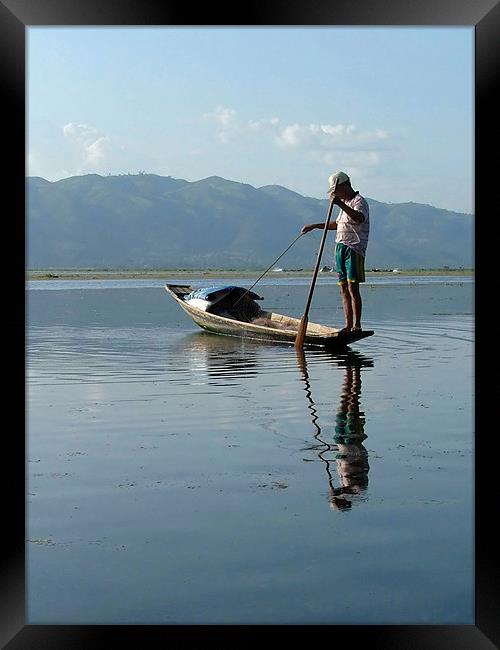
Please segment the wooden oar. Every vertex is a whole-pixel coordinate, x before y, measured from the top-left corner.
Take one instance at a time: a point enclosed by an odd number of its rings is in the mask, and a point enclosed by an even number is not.
[[[295,349],[302,349],[306,333],[308,321],[308,314],[317,277],[328,230],[328,228],[334,204],[333,200],[335,188],[332,192],[330,203],[320,245],[318,252],[316,264],[311,283],[304,313],[300,323],[295,341]]]

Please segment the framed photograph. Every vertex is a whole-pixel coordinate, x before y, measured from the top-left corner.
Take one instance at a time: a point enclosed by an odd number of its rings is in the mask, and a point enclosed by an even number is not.
[[[475,222],[495,222],[483,206],[493,187],[494,164],[484,164],[498,128],[493,118],[500,12],[497,2],[314,2],[310,6],[279,2],[244,8],[240,15],[216,6],[192,10],[146,0],[126,2],[0,0],[3,104],[12,145],[4,188],[13,198],[9,221],[23,263],[24,373],[14,373],[14,395],[23,390],[24,432],[8,432],[9,479],[4,486],[15,511],[4,557],[0,624],[2,648],[78,648],[130,641],[144,645],[214,633],[228,639],[298,628],[380,648],[499,648],[497,568],[493,531],[494,499],[491,409],[491,351],[483,348],[484,309],[476,290],[494,277]],[[252,283],[266,266],[267,284]]]

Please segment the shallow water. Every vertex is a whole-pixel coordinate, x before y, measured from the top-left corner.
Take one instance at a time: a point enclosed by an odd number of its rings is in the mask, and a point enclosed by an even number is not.
[[[79,623],[191,623],[472,624],[474,620],[473,475],[473,285],[470,278],[379,278],[363,286],[364,325],[376,334],[337,354],[312,349],[298,356],[293,348],[207,334],[200,330],[163,290],[163,281],[57,281],[28,283],[27,383],[28,557],[28,621],[34,624]],[[301,317],[309,281],[271,279],[257,284],[265,308]],[[315,292],[309,320],[341,327],[342,311],[334,279],[321,278]],[[193,287],[221,284],[200,279]]]

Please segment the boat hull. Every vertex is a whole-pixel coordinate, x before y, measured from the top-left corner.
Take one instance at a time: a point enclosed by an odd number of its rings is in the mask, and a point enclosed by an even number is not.
[[[193,288],[186,285],[176,285],[166,284],[165,289],[198,326],[207,331],[215,334],[259,340],[290,345],[294,343],[297,335],[297,330],[300,320],[273,312],[263,312],[261,315],[277,326],[273,327],[239,321],[201,310],[183,300],[183,296],[191,292]],[[309,346],[330,347],[344,347],[355,341],[365,338],[374,334],[373,330],[363,330],[359,332],[346,332],[314,323],[308,323],[304,344]]]

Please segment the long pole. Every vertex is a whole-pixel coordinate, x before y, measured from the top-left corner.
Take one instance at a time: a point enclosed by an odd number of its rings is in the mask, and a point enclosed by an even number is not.
[[[308,321],[308,314],[314,290],[317,277],[328,230],[328,228],[334,204],[333,200],[334,194],[334,189],[332,193],[329,207],[326,221],[324,227],[321,241],[317,256],[317,259],[310,287],[305,309],[304,314],[299,325],[298,332],[295,341],[295,349],[302,349],[306,333]]]

